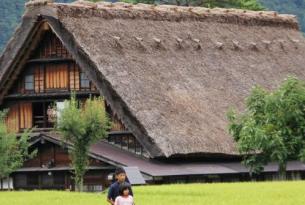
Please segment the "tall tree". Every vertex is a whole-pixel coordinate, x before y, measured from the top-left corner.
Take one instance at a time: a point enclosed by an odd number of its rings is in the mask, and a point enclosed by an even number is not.
[[[88,159],[89,149],[91,145],[100,139],[105,138],[110,124],[106,112],[103,98],[99,98],[87,99],[85,103],[82,104],[76,100],[75,96],[72,96],[70,100],[66,101],[64,107],[62,111],[60,111],[60,116],[58,120],[58,129],[62,134],[64,140],[68,142],[73,144],[73,148],[68,151],[72,160],[72,164],[74,171],[76,187],[76,190],[83,191],[83,180],[86,170],[88,163]]]
[[[243,156],[243,163],[250,168],[251,173],[259,173],[263,170],[263,166],[270,162],[278,162],[279,166],[279,174],[281,179],[285,178],[286,167],[288,160],[305,160],[305,82],[293,77],[290,77],[283,82],[279,88],[273,91],[269,91],[259,86],[255,87],[246,101],[246,109],[242,114],[231,110],[228,115],[229,123],[229,131],[237,143],[239,151]]]
[[[29,152],[29,135],[30,131],[28,130],[22,133],[20,137],[17,137],[16,133],[9,132],[6,126],[5,121],[6,111],[1,111],[0,114],[0,177],[1,181],[6,178],[9,184],[9,178],[10,174],[18,169],[23,165],[24,161],[31,158],[36,154],[36,150]],[[2,182],[1,185],[2,187]]]

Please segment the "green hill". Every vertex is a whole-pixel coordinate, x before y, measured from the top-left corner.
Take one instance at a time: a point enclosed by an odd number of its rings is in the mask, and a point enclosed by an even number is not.
[[[21,17],[24,10],[24,6],[25,0],[0,0],[0,52],[5,44],[14,30],[14,29],[17,25]]]
[[[12,34],[14,30],[19,22],[24,11],[24,4],[27,0],[0,0],[0,52],[1,52],[6,43]],[[257,0],[264,6],[269,10],[274,10],[280,13],[286,13],[293,14],[297,15],[299,20],[302,31],[305,32],[305,0]],[[74,0],[56,0],[59,2],[70,2]]]
[[[305,32],[305,0],[260,0],[258,1],[264,5],[268,10],[272,10],[277,11],[280,13],[284,13],[297,15],[300,23],[301,30],[304,32]]]
[[[14,30],[17,26],[23,14],[24,10],[24,5],[27,0],[0,0],[0,51],[1,53],[2,49],[11,36]],[[74,0],[58,0],[58,2],[71,2]]]

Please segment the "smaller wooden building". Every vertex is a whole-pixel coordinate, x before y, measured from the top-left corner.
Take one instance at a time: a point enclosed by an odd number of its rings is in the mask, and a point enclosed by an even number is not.
[[[68,150],[71,146],[67,144],[63,145],[60,140],[53,135],[53,138],[48,136],[50,133],[45,134],[40,134],[32,137],[31,149],[35,149],[39,152],[36,157],[30,160],[26,161],[23,167],[13,174],[13,187],[16,189],[57,189],[74,190],[73,171],[71,167],[71,161],[69,157]],[[88,191],[102,191],[112,182],[108,179],[108,175],[114,172],[115,166],[102,161],[90,155],[88,170],[84,179],[84,189]]]

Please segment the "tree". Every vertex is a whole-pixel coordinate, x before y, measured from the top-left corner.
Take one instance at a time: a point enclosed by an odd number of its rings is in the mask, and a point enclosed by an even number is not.
[[[279,88],[273,91],[269,91],[259,86],[254,87],[246,102],[246,109],[242,114],[232,110],[228,112],[229,127],[229,131],[237,143],[239,151],[243,156],[243,163],[250,168],[250,173],[259,173],[263,170],[263,166],[270,162],[278,162],[279,166],[279,175],[281,179],[285,179],[287,160],[305,160],[305,82],[293,77],[290,77],[281,84]]]
[[[200,6],[212,8],[215,7],[232,8],[236,8],[252,10],[262,10],[265,8],[256,0],[122,0],[122,1],[130,3],[136,3],[157,4],[166,4],[184,6]]]
[[[26,131],[22,133],[20,137],[17,137],[16,133],[10,132],[7,128],[5,122],[5,118],[7,111],[1,111],[0,114],[0,177],[1,181],[5,178],[7,178],[9,183],[9,178],[10,174],[18,169],[23,165],[24,161],[33,157],[36,155],[36,150],[29,152],[29,136],[30,130],[26,130]],[[1,183],[1,189],[3,188]]]
[[[88,163],[88,159],[89,149],[92,144],[103,138],[107,137],[107,131],[109,128],[109,120],[107,116],[104,104],[103,98],[88,98],[84,104],[79,103],[73,95],[70,100],[66,101],[63,109],[60,113],[57,126],[59,131],[61,132],[64,140],[70,143],[74,146],[69,151],[70,156],[72,161],[72,166],[74,170],[76,190],[83,191],[83,180],[86,170]]]

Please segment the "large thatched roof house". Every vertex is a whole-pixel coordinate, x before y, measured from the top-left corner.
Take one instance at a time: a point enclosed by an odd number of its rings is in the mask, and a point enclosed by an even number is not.
[[[122,3],[92,3],[80,1],[69,4],[54,3],[46,0],[28,2],[21,24],[6,47],[0,59],[0,99],[2,107],[9,107],[13,110],[9,117],[18,119],[19,126],[8,120],[16,130],[39,125],[38,118],[50,101],[59,101],[68,97],[71,90],[76,90],[78,96],[83,97],[91,94],[104,96],[110,111],[119,128],[109,134],[109,141],[102,141],[91,147],[91,157],[108,165],[110,172],[116,166],[136,166],[147,180],[154,181],[169,182],[177,180],[210,180],[209,176],[214,176],[214,180],[228,180],[242,176],[246,178],[248,170],[239,163],[240,158],[232,138],[227,131],[226,113],[232,105],[243,109],[244,99],[254,85],[259,84],[269,88],[274,88],[288,75],[295,75],[305,79],[305,40],[300,32],[295,16],[279,14],[265,11],[259,12],[229,9],[213,9],[190,7],[144,5],[144,4],[133,5]],[[47,141],[52,144],[60,145],[60,137],[55,133],[37,128],[33,145]],[[288,171],[300,173],[305,170],[305,166],[297,162],[291,162],[288,167]],[[39,172],[49,171],[58,167],[46,169],[24,167],[18,173]],[[266,173],[276,172],[277,166],[272,164],[265,168]],[[45,121],[41,128],[49,127],[49,122]],[[56,68],[59,74],[51,74]],[[104,165],[100,165],[94,169],[102,169]],[[31,75],[26,69],[34,70]],[[80,89],[86,84],[88,89]],[[16,102],[20,106],[14,110]],[[78,72],[75,78],[75,67]],[[23,114],[30,117],[19,117]]]

